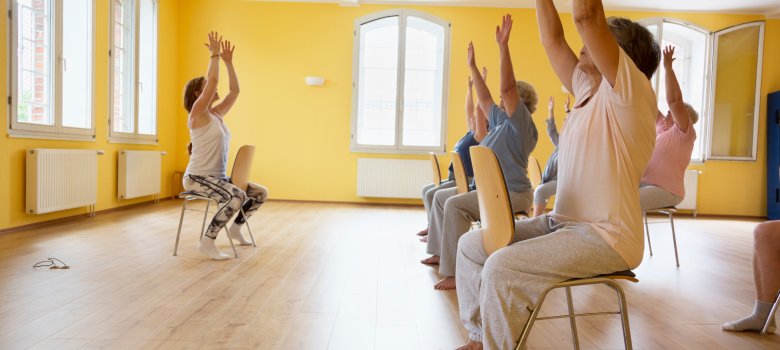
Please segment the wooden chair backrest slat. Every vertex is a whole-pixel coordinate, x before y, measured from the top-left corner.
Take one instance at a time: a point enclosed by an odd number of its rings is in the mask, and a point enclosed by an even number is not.
[[[442,182],[441,173],[437,156],[434,152],[429,152],[430,156],[432,169],[432,174],[433,178],[432,178],[434,185],[438,186]]]
[[[461,194],[469,192],[469,188],[468,177],[461,157],[459,153],[455,151],[451,151],[451,155],[455,178],[456,185],[458,194]]]
[[[492,149],[482,146],[475,146],[470,148],[479,204],[483,243],[484,251],[489,255],[510,243],[514,234],[514,219],[503,173],[499,163]]]
[[[240,147],[236,156],[231,173],[231,183],[242,190],[246,190],[248,185],[251,169],[255,151],[255,145],[245,145]]]
[[[533,189],[536,189],[542,182],[542,172],[538,161],[534,156],[529,156],[528,161],[528,169],[529,179],[531,183]]]

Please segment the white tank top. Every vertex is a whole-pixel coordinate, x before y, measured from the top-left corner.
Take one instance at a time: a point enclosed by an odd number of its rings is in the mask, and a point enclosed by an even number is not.
[[[192,145],[192,152],[188,166],[184,175],[215,176],[221,178],[226,178],[226,170],[229,145],[231,136],[230,132],[221,119],[213,114],[209,113],[210,120],[208,124],[204,126],[190,130],[190,138]]]

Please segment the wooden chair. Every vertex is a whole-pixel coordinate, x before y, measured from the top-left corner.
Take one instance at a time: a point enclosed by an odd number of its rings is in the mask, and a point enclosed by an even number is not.
[[[627,305],[624,293],[620,284],[616,281],[621,279],[633,282],[639,282],[632,271],[624,271],[611,274],[596,276],[591,278],[575,279],[561,282],[546,289],[540,296],[518,340],[516,350],[524,348],[533,325],[535,321],[568,317],[572,334],[572,339],[575,349],[579,349],[579,343],[576,325],[576,318],[580,317],[600,315],[617,314],[621,316],[625,348],[632,349]],[[474,168],[483,231],[482,235],[484,251],[489,255],[509,244],[514,234],[514,222],[502,171],[495,155],[490,149],[480,146],[471,147],[471,155]],[[575,313],[571,291],[571,287],[595,284],[602,284],[616,291],[620,311],[616,311],[592,313]],[[564,315],[545,317],[538,317],[539,312],[546,297],[550,291],[559,288],[565,288],[568,308],[568,314]]]
[[[220,205],[224,205],[227,203],[221,203],[215,199],[210,198],[197,193],[187,191],[179,194],[179,198],[184,199],[174,249],[173,256],[177,256],[177,252],[182,226],[184,215],[186,211],[195,211],[204,212],[200,238],[205,234],[205,230],[207,218],[210,212],[209,209],[212,204],[218,208],[217,212],[221,209]],[[255,145],[244,145],[238,151],[231,172],[231,183],[242,190],[247,190],[249,176],[255,151]],[[206,209],[204,210],[189,208],[190,201],[206,201]],[[232,239],[229,236],[227,225],[224,228],[231,245],[235,258],[238,258],[238,254]],[[252,233],[251,227],[248,223],[246,226],[249,232],[253,247],[256,247],[256,243]],[[242,206],[240,208],[240,214],[245,216]]]
[[[780,291],[779,291],[774,302],[766,321],[760,333],[761,335],[767,334],[770,326],[777,310],[780,305]]]
[[[429,152],[431,162],[432,170],[432,178],[433,184],[437,185],[437,186],[442,183],[441,171],[440,168],[437,156],[434,152]]]
[[[534,190],[542,183],[542,172],[538,161],[534,156],[529,156],[528,161],[528,171],[529,179]]]
[[[680,266],[679,262],[677,245],[676,240],[675,228],[673,219],[674,213],[677,213],[677,208],[673,206],[669,207],[655,209],[651,209],[643,212],[643,217],[645,225],[645,231],[650,255],[652,256],[653,254],[649,233],[649,228],[647,216],[647,213],[658,213],[668,215],[671,226],[676,265],[678,267]]]
[[[455,151],[451,152],[452,161],[454,172],[456,185],[458,194],[466,193],[470,191],[467,174],[461,157],[459,153]]]

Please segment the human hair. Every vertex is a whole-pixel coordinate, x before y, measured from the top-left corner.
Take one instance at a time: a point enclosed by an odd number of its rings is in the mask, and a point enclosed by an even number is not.
[[[617,17],[609,17],[607,20],[610,30],[620,46],[623,50],[632,60],[638,69],[644,73],[649,80],[652,76],[659,66],[661,56],[661,50],[652,33],[642,25],[638,23],[625,18]]]
[[[529,83],[524,81],[516,80],[517,91],[519,96],[521,100],[525,105],[529,112],[529,113],[533,114],[535,112],[538,102],[538,96],[534,87]]]
[[[202,84],[205,79],[203,76],[199,76],[190,80],[185,87],[183,100],[184,102],[184,108],[190,113],[193,105],[199,96],[195,94],[200,88]]]
[[[699,115],[697,111],[689,104],[688,103],[684,103],[684,105],[689,115],[690,120],[692,124],[696,124],[697,123],[699,119]]]

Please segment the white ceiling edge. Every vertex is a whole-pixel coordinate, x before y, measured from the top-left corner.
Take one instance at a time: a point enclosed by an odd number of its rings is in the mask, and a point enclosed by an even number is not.
[[[413,1],[375,0],[245,0],[243,1],[266,2],[312,3],[329,3],[338,4],[344,7],[357,7],[363,4],[368,5],[387,5],[410,6],[426,6],[459,7],[496,8],[522,8],[531,9],[536,6],[526,5],[519,1],[517,5],[507,6],[506,0],[479,0],[479,2],[461,2],[455,3],[446,0],[438,1]],[[772,19],[776,19],[780,18],[780,9],[761,12],[762,11],[746,11],[730,10],[726,12],[719,10],[671,10],[624,7],[618,7],[613,6],[605,8],[608,11],[656,12],[681,13],[722,13],[731,14],[762,15]],[[554,0],[560,12],[569,13],[571,12],[570,0]]]

